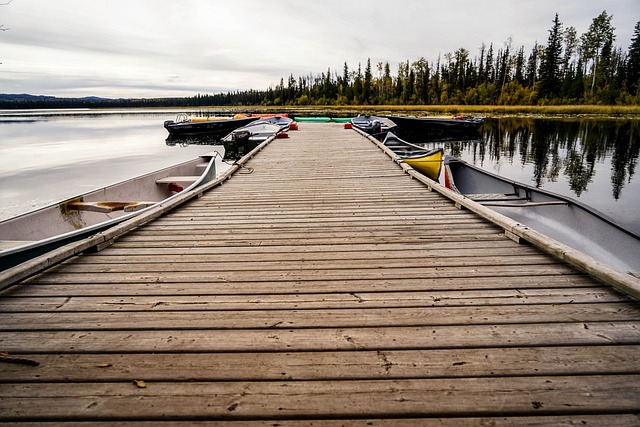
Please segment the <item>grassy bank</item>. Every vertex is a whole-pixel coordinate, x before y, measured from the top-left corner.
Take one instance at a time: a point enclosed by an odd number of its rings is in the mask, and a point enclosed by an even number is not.
[[[386,115],[449,116],[459,114],[471,116],[476,115],[488,117],[513,116],[553,116],[578,117],[583,116],[640,118],[640,106],[579,105],[535,106],[498,106],[450,105],[407,105],[403,106],[391,105],[351,105],[347,106],[275,106],[267,107],[261,106],[249,107],[221,108],[226,110],[247,111],[265,113],[287,112],[301,116],[319,116],[342,117],[355,116],[359,114]]]

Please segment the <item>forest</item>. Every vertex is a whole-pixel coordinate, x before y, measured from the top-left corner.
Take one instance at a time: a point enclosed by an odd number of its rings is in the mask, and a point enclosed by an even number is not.
[[[615,29],[611,24],[612,16],[604,11],[594,19],[586,32],[579,37],[574,27],[564,27],[557,14],[553,20],[546,45],[536,44],[528,54],[523,46],[515,47],[511,38],[499,47],[482,43],[478,56],[473,58],[468,50],[461,48],[430,63],[424,58],[399,64],[397,72],[393,75],[388,62],[372,65],[370,61],[352,70],[346,62],[340,73],[330,70],[316,75],[282,78],[278,84],[263,91],[246,91],[214,95],[198,95],[195,99],[197,105],[467,105],[552,105],[577,104],[640,105],[640,21],[636,24],[628,51],[614,47]]]
[[[345,62],[342,71],[330,70],[313,75],[282,77],[280,82],[262,90],[244,90],[213,94],[198,94],[192,97],[144,99],[62,99],[58,98],[22,100],[0,98],[0,108],[124,107],[245,106],[443,105],[640,105],[640,20],[636,25],[627,51],[615,46],[615,28],[611,25],[612,16],[605,11],[593,19],[587,31],[579,36],[574,26],[565,27],[556,13],[545,44],[536,44],[529,52],[522,46],[515,46],[511,37],[500,46],[482,43],[476,56],[466,49],[461,48],[430,61],[422,57],[417,60],[402,62],[393,73],[389,62],[379,62],[372,65],[370,59],[354,68]]]

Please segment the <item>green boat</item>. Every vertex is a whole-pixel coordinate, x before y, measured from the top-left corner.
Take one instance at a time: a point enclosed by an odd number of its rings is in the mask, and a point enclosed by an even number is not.
[[[328,117],[302,117],[296,116],[295,119],[298,122],[330,122],[332,118]]]

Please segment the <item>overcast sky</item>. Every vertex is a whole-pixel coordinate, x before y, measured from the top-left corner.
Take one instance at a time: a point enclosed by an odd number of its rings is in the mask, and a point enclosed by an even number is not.
[[[604,10],[613,17],[617,45],[627,52],[636,22],[640,21],[640,0],[392,0],[13,0],[0,7],[0,24],[5,31],[0,32],[0,93],[24,93],[59,96],[147,97],[184,96],[240,89],[265,89],[291,74],[296,76],[326,72],[328,67],[341,73],[345,62],[353,69],[370,58],[375,75],[375,63],[388,61],[394,74],[399,62],[423,57],[434,63],[440,55],[464,47],[477,57],[482,42],[502,48],[510,37],[515,48],[524,45],[527,56],[536,41],[545,45],[556,12],[565,27],[574,26],[579,36],[586,31],[594,18]]]

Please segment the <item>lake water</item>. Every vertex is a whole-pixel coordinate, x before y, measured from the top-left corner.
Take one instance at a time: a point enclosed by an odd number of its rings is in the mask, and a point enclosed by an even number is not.
[[[166,144],[167,133],[162,124],[164,120],[174,119],[178,112],[166,110],[140,111],[6,111],[0,111],[0,220],[65,198],[189,159],[214,150],[223,151],[221,146]],[[434,143],[428,145],[444,147],[446,154],[452,154],[485,169],[512,179],[572,197],[601,211],[640,234],[640,180],[636,174],[640,145],[640,120],[618,119],[556,119],[502,118],[486,120],[477,140]],[[229,166],[219,161],[218,172]],[[299,128],[304,131],[304,122]]]
[[[11,111],[0,111],[0,219],[4,219],[66,198],[181,162],[215,150],[222,152],[221,146],[186,145],[166,145],[167,132],[163,127],[163,119],[175,119],[175,113],[142,112],[134,114],[123,112],[98,113],[75,111],[27,111],[18,113]],[[226,167],[223,163],[217,162],[218,172]]]

